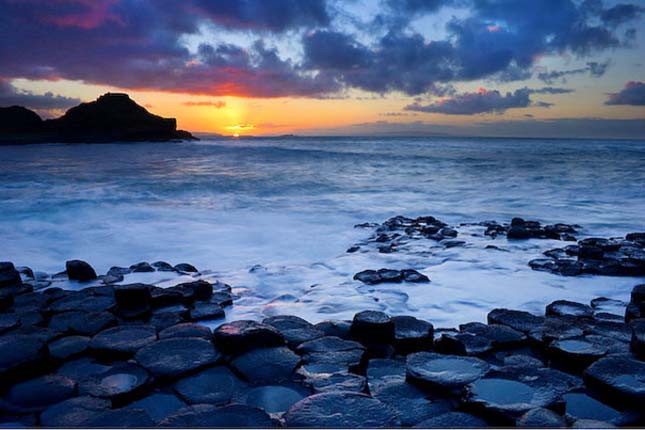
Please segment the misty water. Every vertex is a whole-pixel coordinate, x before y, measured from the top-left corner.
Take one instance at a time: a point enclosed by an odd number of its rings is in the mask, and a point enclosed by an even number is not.
[[[361,309],[380,309],[392,315],[415,315],[443,327],[471,321],[483,321],[490,308],[511,307],[542,313],[546,304],[558,298],[586,302],[597,296],[626,300],[632,287],[644,279],[591,276],[565,277],[531,270],[526,264],[545,250],[563,245],[561,241],[545,240],[511,241],[483,236],[484,227],[462,227],[457,230],[467,246],[446,249],[431,241],[420,241],[411,251],[386,254],[374,252],[345,253],[348,247],[373,235],[370,229],[353,228],[357,223],[382,222],[390,217],[432,215],[451,225],[488,220],[507,222],[517,216],[546,223],[564,222],[583,226],[578,236],[623,236],[628,232],[645,230],[645,142],[629,141],[406,138],[290,138],[243,140],[203,140],[198,142],[82,145],[55,144],[0,147],[0,259],[52,274],[63,270],[66,259],[85,259],[103,274],[113,265],[127,266],[142,261],[190,262],[213,277],[232,285],[237,298],[226,319],[255,318],[279,314],[295,314],[314,322],[325,319],[350,318]],[[382,268],[415,268],[431,278],[431,284],[385,284],[369,287],[351,279],[357,271]],[[128,275],[126,281],[143,281],[171,285],[182,279],[166,273]],[[509,252],[486,249],[491,243]]]

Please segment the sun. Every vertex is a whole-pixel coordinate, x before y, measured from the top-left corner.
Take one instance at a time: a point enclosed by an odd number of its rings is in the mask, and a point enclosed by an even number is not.
[[[238,133],[234,133],[233,136],[235,138],[239,138],[240,136],[240,134]]]

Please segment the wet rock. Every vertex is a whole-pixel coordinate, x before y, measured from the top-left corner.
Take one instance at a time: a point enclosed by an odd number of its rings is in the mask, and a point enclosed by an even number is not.
[[[158,262],[154,262],[150,265],[153,267],[158,271],[167,272],[171,272],[175,271],[174,267],[168,263],[163,261],[156,261]]]
[[[524,333],[527,333],[540,327],[544,321],[543,317],[536,316],[527,312],[505,309],[494,309],[488,314],[487,318],[489,324],[499,324],[507,326]]]
[[[198,273],[198,272],[197,268],[190,264],[186,263],[181,263],[174,266],[174,269],[179,272],[192,273]]]
[[[483,378],[474,382],[467,387],[467,393],[465,399],[466,405],[472,410],[489,417],[500,424],[506,423],[510,425],[514,424],[519,416],[535,408],[554,408],[560,400],[560,396],[558,392],[551,390],[548,386],[530,385],[515,380],[495,378]]]
[[[163,330],[167,328],[184,322],[185,320],[184,314],[181,312],[155,312],[152,316],[148,322],[148,324],[154,327],[157,331]]]
[[[149,379],[148,374],[144,369],[136,365],[128,363],[113,366],[105,372],[89,376],[83,379],[79,384],[79,394],[109,399],[116,405],[120,405],[128,402],[140,394],[145,390]]]
[[[81,260],[71,260],[66,262],[66,269],[67,275],[70,280],[75,280],[81,282],[86,282],[92,280],[97,279],[96,273],[92,267],[86,262]]]
[[[347,372],[337,372],[335,373],[330,373],[314,375],[306,379],[305,383],[311,386],[315,393],[318,393],[334,391],[357,392],[365,392],[367,388],[367,382],[365,377]]]
[[[90,348],[100,354],[125,358],[133,356],[138,350],[157,340],[157,333],[155,328],[149,325],[130,325],[128,326],[120,326],[107,329],[99,333],[93,337],[90,343]]]
[[[409,269],[400,271],[396,270],[383,268],[378,270],[365,270],[354,275],[353,279],[368,284],[391,283],[409,282],[416,283],[424,283],[429,282],[429,278],[415,270]]]
[[[439,400],[436,401],[430,400],[424,392],[412,385],[404,382],[391,382],[380,386],[375,390],[371,392],[372,396],[392,408],[400,418],[402,426],[406,427],[415,425],[425,420],[453,410],[448,402]]]
[[[527,412],[517,420],[517,427],[542,428],[546,427],[551,428],[560,428],[567,427],[567,423],[562,417],[551,410],[543,408],[536,408]]]
[[[21,320],[19,316],[15,314],[0,314],[0,333],[3,333],[17,327],[21,324]]]
[[[426,352],[420,352],[408,355],[407,360],[407,379],[415,384],[433,389],[451,390],[456,388],[460,388],[475,381],[485,375],[491,367],[484,361],[477,358],[438,354]]]
[[[149,263],[145,262],[139,262],[141,263],[134,264],[130,266],[131,273],[140,273],[155,272],[155,269]]]
[[[113,266],[108,270],[107,275],[112,276],[124,276],[124,275],[132,273],[132,269],[123,267]]]
[[[181,324],[174,325],[162,330],[159,334],[160,339],[183,337],[199,337],[207,340],[211,340],[213,336],[209,328],[195,323],[179,323]]]
[[[365,347],[360,343],[346,340],[330,336],[327,336],[310,341],[304,342],[296,348],[296,352],[303,356],[304,363],[330,364],[334,364],[334,371],[347,370],[351,368],[356,368],[361,365],[365,351]]]
[[[313,328],[313,325],[307,321],[299,317],[290,315],[280,315],[266,318],[261,322],[264,324],[269,325],[281,331],[297,329]]]
[[[342,339],[350,339],[351,322],[342,320],[328,320],[315,324],[314,326],[316,329],[322,331],[327,336],[338,337]]]
[[[645,374],[645,362],[636,360],[627,355],[610,355],[598,360],[585,370],[583,375],[585,383],[601,398],[608,403],[618,406],[628,406],[634,408],[640,408],[645,400],[645,379],[641,376]]]
[[[246,400],[246,405],[263,410],[268,413],[281,413],[285,412],[294,404],[303,398],[303,395],[297,391],[287,387],[281,386],[263,386],[252,389],[247,393]]]
[[[240,390],[246,385],[241,381],[225,366],[218,366],[203,371],[192,376],[187,377],[177,382],[174,387],[177,392],[187,403],[194,404],[206,403],[218,405],[223,405],[230,402],[235,392]]]
[[[600,429],[615,428],[615,426],[605,422],[601,421],[585,419],[581,419],[573,423],[571,427],[573,428],[590,429]]]
[[[166,377],[170,378],[177,377],[192,371],[198,370],[216,362],[220,359],[221,355],[215,348],[212,343],[202,338],[180,337],[163,339],[149,344],[138,351],[135,357],[136,361],[153,375],[157,377]]]
[[[116,319],[111,313],[107,312],[91,313],[79,311],[69,311],[53,315],[49,323],[49,328],[65,333],[92,336],[107,328],[116,324]]]
[[[41,339],[27,335],[19,335],[12,334],[0,336],[0,351],[3,351],[0,355],[0,379],[11,378],[16,376],[22,372],[28,373],[36,367],[45,357],[46,352],[45,341]]]
[[[112,275],[101,275],[97,277],[100,280],[105,284],[107,285],[111,284],[115,284],[123,281],[125,276],[121,275],[116,276]]]
[[[210,302],[213,303],[217,304],[220,306],[224,307],[229,306],[233,304],[233,298],[232,294],[228,292],[218,291],[219,292],[214,292],[210,299]]]
[[[579,318],[591,318],[593,315],[593,310],[590,306],[565,300],[558,300],[553,302],[546,307],[546,316],[569,316]]]
[[[10,387],[5,397],[6,407],[15,412],[25,413],[42,410],[49,406],[63,401],[74,396],[76,389],[76,383],[72,380],[66,377],[58,375],[47,375],[16,384]]]
[[[159,308],[176,305],[183,303],[189,303],[193,301],[194,297],[194,290],[186,291],[172,287],[170,288],[153,288],[150,290],[152,307]]]
[[[285,342],[283,337],[279,331],[273,327],[268,325],[249,320],[240,320],[234,322],[223,324],[214,331],[214,337],[216,345],[224,352],[234,354],[238,354],[256,348],[276,346],[284,345]]]
[[[510,239],[528,239],[532,237],[532,235],[530,231],[525,228],[521,225],[513,225],[515,226],[511,226],[507,232],[507,238]]]
[[[488,427],[488,424],[482,419],[467,413],[459,412],[448,412],[421,422],[414,427],[419,428],[481,428]]]
[[[363,311],[355,314],[351,327],[351,334],[353,338],[362,342],[373,343],[390,343],[394,338],[394,324],[388,315],[382,312],[376,311]]]
[[[407,353],[432,349],[434,328],[431,323],[409,316],[397,316],[391,318],[394,325],[394,345],[398,352]]]
[[[317,427],[351,427],[355,428],[368,427],[391,427],[400,425],[400,421],[393,410],[381,402],[362,394],[339,392],[332,392],[318,394],[305,398],[291,407],[284,416],[286,427]]]
[[[358,246],[350,246],[352,247],[348,248],[346,252],[349,253],[354,253],[360,250],[360,247]]]
[[[149,317],[151,312],[151,300],[150,286],[144,284],[139,283],[117,286],[114,289],[114,294],[117,306],[117,312],[120,317],[127,319],[144,319]]]
[[[631,303],[634,303],[639,304],[645,302],[645,284],[641,284],[634,287],[631,292]]]
[[[409,269],[405,269],[400,272],[402,277],[405,282],[416,283],[427,283],[431,280],[425,275],[415,270]]]
[[[523,333],[505,325],[497,324],[469,323],[460,326],[460,331],[467,333],[471,333],[475,335],[483,337],[489,340],[493,348],[506,348],[520,346],[528,339]]]
[[[631,326],[633,332],[631,342],[631,348],[632,352],[638,356],[641,360],[645,360],[645,319],[639,319],[631,322],[630,326]]]
[[[89,376],[101,374],[109,370],[112,366],[101,364],[91,358],[85,357],[67,362],[57,369],[57,374],[68,377],[76,381],[79,381]]]
[[[250,383],[259,384],[273,383],[283,381],[289,379],[300,362],[300,357],[285,347],[274,347],[270,348],[260,348],[249,351],[238,356],[231,361],[231,366]]]
[[[614,424],[620,424],[623,417],[621,413],[615,409],[608,406],[581,392],[573,392],[562,395],[566,405],[566,417],[571,421],[576,421],[580,419],[586,419],[602,421]]]
[[[312,328],[303,328],[299,329],[280,330],[288,346],[292,349],[294,349],[301,344],[308,341],[320,338],[325,336],[325,333],[319,330]]]
[[[115,302],[113,298],[105,296],[95,296],[83,291],[68,294],[64,297],[53,302],[49,306],[50,310],[55,313],[71,311],[96,312],[103,312],[114,308]]]
[[[0,288],[19,287],[22,283],[19,272],[14,267],[13,263],[9,262],[0,262]]]
[[[83,336],[67,336],[54,341],[48,345],[49,354],[54,358],[61,360],[67,360],[85,352],[89,346],[90,338]]]
[[[259,409],[244,405],[232,405],[220,407],[205,405],[196,405],[185,408],[158,423],[160,427],[203,428],[223,427],[224,428],[269,428],[275,426],[269,415],[265,412]]]
[[[186,406],[186,404],[173,394],[156,393],[134,402],[127,406],[127,410],[134,409],[140,409],[146,412],[153,422],[158,422],[174,414]]]
[[[440,338],[435,342],[435,348],[436,350],[445,354],[466,355],[482,355],[492,350],[492,342],[486,337],[471,333],[463,332],[465,333],[449,334],[442,334]]]
[[[392,383],[401,383],[405,382],[406,376],[406,361],[390,359],[380,359],[370,359],[368,365],[366,373],[367,375],[369,391],[373,393],[373,392],[377,391],[384,385]]]
[[[563,368],[571,370],[582,370],[598,359],[607,354],[607,348],[603,346],[590,341],[585,337],[576,337],[567,339],[557,340],[553,342],[549,345],[549,353],[556,365]]]
[[[190,319],[194,321],[220,319],[225,317],[225,312],[219,305],[211,303],[196,303],[194,308],[190,312]]]
[[[198,280],[193,282],[183,283],[178,285],[173,288],[181,290],[187,290],[192,291],[192,295],[195,300],[208,300],[212,296],[213,292],[213,285],[206,281],[202,280]]]
[[[631,341],[632,336],[632,332],[629,325],[617,322],[603,321],[597,320],[599,321],[591,321],[586,323],[585,332],[587,334],[597,335],[628,343]]]
[[[154,426],[154,423],[147,413],[142,409],[121,408],[123,409],[107,410],[96,415],[87,421],[87,428],[149,428]]]
[[[375,270],[365,270],[354,275],[353,279],[362,282],[366,284],[377,284],[382,282],[381,277]]]
[[[49,407],[40,414],[40,426],[45,427],[78,428],[87,427],[89,422],[93,421],[96,416],[107,410],[111,407],[111,403],[107,400],[88,396],[83,396],[66,400]]]

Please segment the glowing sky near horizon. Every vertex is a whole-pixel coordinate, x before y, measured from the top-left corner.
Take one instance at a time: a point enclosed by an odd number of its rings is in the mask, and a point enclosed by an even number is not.
[[[645,120],[645,0],[603,1],[549,0],[530,2],[506,0],[212,0],[163,1],[141,0],[0,0],[0,105],[23,104],[46,116],[56,116],[80,101],[90,101],[106,91],[123,91],[154,113],[177,118],[180,128],[201,132],[236,134],[324,133],[335,128],[374,123],[410,126],[440,124],[459,126],[485,121],[533,121],[577,118]]]

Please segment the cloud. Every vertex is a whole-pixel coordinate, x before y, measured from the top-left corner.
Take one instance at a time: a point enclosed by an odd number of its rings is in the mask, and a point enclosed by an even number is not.
[[[525,108],[530,106],[543,107],[549,107],[553,104],[544,102],[534,102],[529,98],[530,94],[559,94],[570,91],[563,89],[546,87],[541,89],[536,89],[522,88],[515,91],[503,94],[496,90],[486,90],[480,87],[479,91],[460,94],[426,105],[422,105],[418,102],[405,106],[403,110],[431,113],[440,113],[450,115],[470,115],[486,113],[502,113],[509,109],[518,108]]]
[[[619,4],[607,9],[603,10],[600,15],[602,21],[608,25],[616,26],[638,18],[642,14],[645,9],[639,6],[631,4]]]
[[[34,94],[33,92],[20,90],[15,87],[6,81],[0,80],[0,107],[19,105],[41,112],[56,111],[66,109],[79,104],[82,100],[75,98],[65,97],[48,92],[44,94]]]
[[[549,87],[542,87],[544,88],[534,89],[524,88],[524,90],[528,91],[529,94],[565,94],[575,92],[575,90],[567,88]]]
[[[557,81],[566,82],[566,78],[570,76],[588,73],[592,77],[602,77],[606,72],[610,64],[610,60],[608,60],[603,63],[595,62],[588,62],[584,68],[561,71],[542,72],[537,75],[537,78],[547,83],[551,84]]]
[[[183,105],[191,107],[199,107],[208,106],[213,107],[217,109],[223,108],[226,106],[226,102],[222,101],[188,101],[183,103]]]
[[[610,94],[608,100],[604,103],[607,105],[622,105],[645,106],[645,82],[635,81],[630,81],[625,84],[623,89],[617,93]]]

